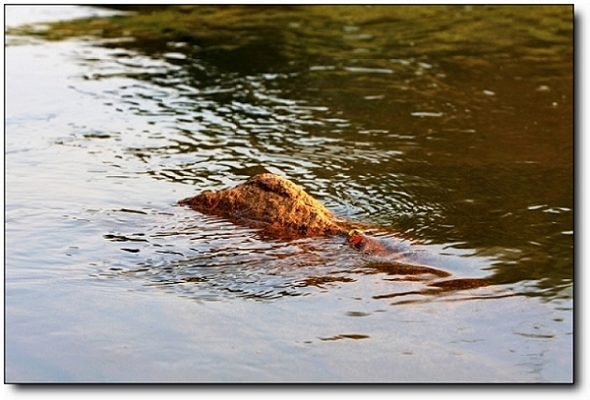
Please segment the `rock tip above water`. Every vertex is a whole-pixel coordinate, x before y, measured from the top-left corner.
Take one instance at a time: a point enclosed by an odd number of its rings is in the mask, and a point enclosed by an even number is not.
[[[278,235],[287,234],[298,236],[324,236],[345,233],[347,229],[342,222],[336,220],[335,216],[319,202],[290,180],[270,173],[263,173],[251,177],[247,181],[232,188],[221,190],[216,192],[206,191],[196,196],[180,200],[179,204],[186,205],[202,213],[219,215],[245,222],[266,224],[267,230],[275,231]]]

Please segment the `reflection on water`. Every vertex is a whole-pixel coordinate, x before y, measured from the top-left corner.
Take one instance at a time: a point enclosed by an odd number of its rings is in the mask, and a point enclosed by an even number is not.
[[[149,286],[157,286],[195,300],[221,300],[235,297],[262,300],[271,300],[291,296],[305,296],[342,284],[357,282],[359,275],[380,274],[386,282],[399,282],[397,295],[417,294],[430,295],[489,286],[489,282],[482,279],[455,279],[449,272],[428,265],[453,265],[458,272],[462,265],[466,273],[475,269],[473,262],[466,262],[457,256],[440,255],[388,236],[383,236],[382,241],[400,249],[400,253],[391,257],[379,257],[362,255],[345,244],[343,238],[315,238],[283,241],[261,236],[261,232],[256,229],[238,226],[219,217],[195,216],[193,211],[187,210],[178,214],[164,213],[159,226],[128,233],[118,231],[103,236],[125,253],[92,275],[99,279],[140,278]],[[127,225],[135,226],[150,214],[137,210],[116,210],[117,219]],[[478,296],[497,296],[497,290],[480,292]],[[394,296],[375,295],[375,299]],[[411,283],[410,293],[404,283]]]
[[[570,75],[548,81],[546,70],[551,61],[564,75],[571,72],[559,57],[550,52],[540,65],[534,55],[540,43],[528,43],[517,50],[525,55],[519,63],[509,63],[505,72],[490,80],[482,71],[495,71],[498,53],[478,54],[481,65],[471,65],[476,56],[458,57],[456,49],[424,43],[429,62],[415,53],[390,58],[344,58],[351,49],[334,47],[331,52],[343,52],[338,59],[321,58],[322,62],[295,71],[288,65],[280,72],[224,72],[216,53],[205,55],[183,42],[168,42],[168,52],[159,47],[142,55],[105,42],[105,47],[87,47],[74,58],[89,71],[74,84],[76,90],[90,94],[122,115],[141,116],[148,128],[131,134],[122,132],[83,134],[82,139],[113,140],[124,153],[117,155],[124,160],[134,157],[140,164],[142,172],[157,179],[194,186],[188,193],[225,188],[264,170],[293,178],[340,216],[378,225],[413,241],[475,251],[473,255],[486,257],[493,282],[514,283],[524,280],[539,280],[544,295],[554,295],[571,283],[572,221],[571,98]],[[555,54],[567,53],[567,43],[555,39]],[[259,54],[251,53],[232,64],[236,68]],[[505,43],[498,43],[497,52],[507,51]],[[522,94],[516,100],[513,95],[519,86]],[[393,49],[385,48],[382,53],[393,55]],[[330,31],[321,40],[330,41]],[[344,43],[353,39],[345,34]]]
[[[38,279],[49,265],[67,277],[75,271],[94,283],[141,285],[214,307],[247,299],[289,308],[289,302],[311,297],[325,307],[336,298],[371,304],[381,312],[391,305],[447,305],[466,300],[538,297],[547,302],[571,301],[573,280],[572,45],[571,9],[563,8],[396,7],[367,9],[358,15],[343,8],[340,20],[325,8],[294,8],[288,14],[273,8],[275,21],[260,17],[264,29],[249,24],[246,36],[236,24],[240,39],[230,47],[186,37],[133,40],[108,37],[43,44],[48,51],[25,39],[8,36],[6,149],[7,159],[7,276],[12,284]],[[402,248],[400,259],[381,259],[358,254],[339,237],[282,241],[262,236],[259,231],[177,206],[175,201],[202,191],[225,189],[265,170],[291,178],[340,217],[366,224],[370,233]],[[365,332],[340,330],[340,316],[326,323],[336,330],[315,335],[324,343],[379,342],[378,328]],[[348,320],[368,320],[379,313],[349,309],[340,311]],[[33,67],[40,53],[46,62],[48,79]],[[516,333],[530,338],[536,333],[524,324]],[[251,18],[250,14],[232,10],[237,18]],[[51,181],[51,191],[38,191]],[[35,236],[35,250],[27,244]],[[436,323],[434,315],[423,319]]]
[[[143,126],[131,132],[98,130],[101,124],[73,127],[71,136],[58,142],[68,146],[83,146],[90,141],[101,141],[100,147],[116,152],[114,156],[104,156],[103,163],[121,170],[120,178],[143,174],[162,180],[192,186],[186,193],[226,188],[256,173],[267,171],[290,177],[342,217],[381,226],[412,241],[443,246],[485,257],[485,269],[494,282],[507,284],[527,280],[538,281],[544,294],[553,296],[571,283],[572,248],[571,67],[562,57],[572,53],[567,21],[557,19],[541,42],[537,30],[509,44],[494,36],[483,54],[462,40],[452,46],[444,36],[422,42],[418,27],[414,27],[415,44],[401,47],[378,30],[386,21],[347,25],[315,33],[315,42],[326,54],[283,65],[261,56],[264,47],[248,47],[248,51],[207,51],[188,42],[169,42],[146,47],[141,43],[105,41],[102,46],[82,46],[70,57],[87,72],[71,81],[72,89],[95,98],[124,118],[140,119]],[[441,24],[466,20],[478,15],[479,9],[457,9],[451,17],[434,7]],[[498,22],[521,14],[498,8]],[[451,34],[460,35],[462,24],[455,24]],[[246,67],[253,58],[258,60],[255,69]],[[481,275],[475,267],[466,275]],[[519,52],[518,63],[508,56]],[[547,75],[549,67],[559,75]],[[539,60],[540,47],[546,53]],[[230,53],[234,61],[226,64]]]

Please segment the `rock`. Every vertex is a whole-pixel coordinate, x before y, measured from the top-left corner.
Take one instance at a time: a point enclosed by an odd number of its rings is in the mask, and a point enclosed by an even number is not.
[[[379,256],[390,256],[393,252],[384,245],[379,239],[367,236],[361,230],[353,229],[348,234],[346,241],[350,246],[361,252],[368,254]]]
[[[266,173],[253,176],[245,182],[234,187],[216,192],[207,191],[195,196],[180,200],[179,204],[186,205],[199,212],[221,216],[237,223],[263,229],[263,233],[275,239],[287,239],[305,237],[340,235],[346,237],[345,242],[355,250],[375,258],[367,265],[390,275],[402,275],[401,280],[430,282],[429,287],[421,291],[392,294],[373,298],[384,298],[412,294],[430,294],[442,291],[467,289],[486,286],[488,282],[478,279],[439,279],[450,277],[450,273],[429,266],[409,264],[403,261],[404,252],[389,245],[385,241],[366,235],[363,231],[356,229],[359,225],[337,218],[324,206],[291,181],[276,175]]]
[[[245,182],[232,188],[216,192],[206,191],[196,196],[180,200],[179,204],[186,205],[202,213],[219,215],[248,225],[261,226],[276,236],[284,237],[323,236],[342,234],[346,234],[350,226],[346,221],[337,219],[331,212],[297,185],[285,178],[269,173],[264,173],[252,177]]]
[[[371,262],[367,265],[391,275],[403,275],[403,280],[431,282],[428,288],[420,291],[406,292],[372,297],[376,298],[387,298],[410,294],[433,294],[445,291],[475,288],[488,285],[486,281],[479,279],[458,279],[438,280],[450,276],[450,273],[427,266],[409,264],[395,260],[402,254],[379,239],[365,235],[362,231],[355,229],[358,225],[335,217],[332,213],[298,186],[285,178],[268,173],[253,176],[245,182],[234,187],[216,192],[206,191],[196,196],[180,200],[179,204],[188,206],[205,214],[212,214],[224,217],[234,222],[250,226],[263,228],[264,232],[274,238],[288,238],[341,235],[346,237],[346,242],[350,247],[368,255],[377,257],[377,261]]]

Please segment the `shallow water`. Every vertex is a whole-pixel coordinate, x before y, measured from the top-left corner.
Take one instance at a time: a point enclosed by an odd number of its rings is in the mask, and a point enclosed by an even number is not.
[[[203,52],[186,43],[168,43],[165,51],[127,42],[83,38],[53,42],[27,37],[6,37],[6,173],[5,240],[6,378],[7,382],[573,382],[573,153],[571,12],[539,10],[518,13],[505,8],[486,10],[485,18],[478,7],[459,7],[450,12],[433,11],[427,26],[405,15],[388,14],[365,25],[327,26],[316,34],[317,49],[307,59],[270,60],[255,52]],[[262,236],[258,230],[177,206],[176,201],[204,190],[227,188],[265,170],[292,178],[338,216],[375,226],[371,233],[412,252],[407,261],[445,272],[447,279],[427,272],[414,274],[388,261],[361,255],[334,238],[285,241]],[[96,8],[6,7],[7,25],[97,14]],[[484,279],[489,285],[464,290],[432,284],[449,279]],[[306,21],[300,14],[296,23],[275,29],[295,29]]]

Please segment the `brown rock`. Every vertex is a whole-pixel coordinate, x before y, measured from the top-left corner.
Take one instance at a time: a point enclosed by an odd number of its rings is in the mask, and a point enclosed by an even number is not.
[[[202,213],[218,215],[245,225],[263,228],[265,233],[275,238],[286,238],[341,235],[346,236],[346,243],[360,252],[379,257],[397,256],[394,250],[388,248],[379,239],[368,236],[358,229],[351,229],[359,226],[348,221],[336,218],[332,213],[298,186],[285,178],[269,173],[264,173],[252,177],[245,182],[234,187],[216,192],[206,191],[196,196],[180,200],[179,204],[188,206]],[[378,270],[394,275],[407,275],[402,280],[416,280],[421,281],[449,277],[449,273],[431,267],[401,263],[393,260],[368,264]],[[374,298],[388,298],[411,294],[434,294],[443,291],[468,289],[489,285],[482,279],[450,279],[432,282],[427,289],[416,291],[374,296]]]
[[[367,236],[361,230],[353,229],[348,234],[346,241],[350,246],[364,253],[370,254],[378,256],[390,256],[392,253],[390,249],[387,249],[379,239]]]
[[[193,197],[180,200],[178,204],[187,205],[196,210],[206,214],[214,214],[238,221],[249,225],[262,226],[277,236],[321,236],[341,234],[345,234],[349,226],[346,221],[339,220],[319,202],[314,199],[298,186],[285,178],[269,173],[264,173],[252,177],[244,183],[232,188],[214,192],[208,191]]]

